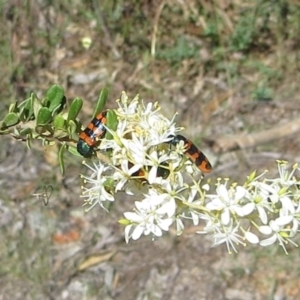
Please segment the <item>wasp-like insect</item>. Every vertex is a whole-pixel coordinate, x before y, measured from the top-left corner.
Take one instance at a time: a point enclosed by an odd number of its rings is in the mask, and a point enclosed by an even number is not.
[[[98,140],[104,137],[106,132],[106,130],[105,126],[107,122],[107,117],[106,119],[107,111],[103,111],[97,115],[96,116],[79,135],[79,140],[77,144],[77,150],[82,156],[86,157],[90,157],[92,154],[94,149],[93,149]]]
[[[207,173],[211,172],[212,168],[212,167],[209,161],[202,151],[201,151],[195,146],[193,142],[187,139],[184,136],[180,135],[176,135],[175,137],[174,135],[172,140],[167,143],[169,143],[175,146],[181,141],[183,141],[185,149],[185,150],[184,154],[203,172]]]

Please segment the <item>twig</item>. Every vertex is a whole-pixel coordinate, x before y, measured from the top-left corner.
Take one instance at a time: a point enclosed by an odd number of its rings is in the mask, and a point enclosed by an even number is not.
[[[208,142],[212,144],[213,150],[218,153],[222,152],[226,152],[231,150],[242,149],[252,147],[269,142],[293,135],[300,132],[300,120],[295,120],[290,122],[272,129],[265,130],[257,133],[249,134],[239,134],[231,136],[224,136],[217,138],[214,140],[208,140]]]
[[[159,19],[163,8],[166,2],[167,1],[163,0],[160,4],[156,12],[154,19],[154,23],[151,40],[151,55],[154,59],[155,56],[156,44],[156,38],[158,27]]]

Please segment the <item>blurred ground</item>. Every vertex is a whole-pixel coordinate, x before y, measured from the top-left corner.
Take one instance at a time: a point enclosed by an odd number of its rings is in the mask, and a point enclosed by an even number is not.
[[[225,1],[95,1],[22,1],[15,0],[1,2],[0,118],[11,102],[24,100],[32,91],[41,96],[53,83],[63,85],[69,100],[80,96],[85,100],[83,120],[89,121],[100,90],[105,86],[110,90],[108,107],[113,107],[123,89],[132,97],[139,93],[145,101],[159,101],[165,114],[170,117],[178,111],[177,123],[186,128],[184,135],[192,139],[206,154],[214,166],[212,179],[224,176],[241,182],[252,171],[269,169],[270,176],[276,173],[275,159],[286,159],[293,163],[299,161],[299,133],[287,130],[279,135],[279,128],[290,122],[298,123],[300,106],[299,98],[299,71],[300,1]],[[289,248],[290,255],[286,256],[277,248],[265,249],[245,248],[237,255],[229,255],[224,247],[210,248],[211,242],[208,237],[193,234],[197,229],[191,227],[179,239],[172,233],[154,242],[147,238],[125,245],[123,231],[116,221],[131,204],[122,200],[122,207],[115,206],[109,214],[96,208],[87,214],[81,206],[79,173],[84,171],[79,160],[68,159],[66,176],[62,179],[54,152],[36,143],[33,151],[27,150],[26,145],[12,139],[1,137],[0,154],[0,192],[1,236],[0,299],[173,299],[299,299],[299,249]],[[217,144],[226,137],[229,142],[239,134],[248,137],[259,132],[265,142],[256,142],[246,149],[243,144],[232,150]],[[278,129],[278,138],[269,139],[269,129]],[[82,38],[91,38],[91,45],[88,49],[83,46]],[[45,198],[34,194],[49,194],[52,190],[48,205],[44,205]]]

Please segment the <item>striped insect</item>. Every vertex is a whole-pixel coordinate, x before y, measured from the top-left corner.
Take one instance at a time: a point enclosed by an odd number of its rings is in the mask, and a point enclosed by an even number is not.
[[[98,141],[100,139],[104,137],[106,133],[106,129],[105,126],[107,122],[107,117],[106,119],[107,111],[104,111],[100,113],[96,115],[96,116],[79,135],[79,140],[77,144],[77,150],[82,156],[86,157],[90,157],[93,153],[94,147]]]
[[[147,181],[145,177],[146,177],[146,173],[149,173],[152,167],[153,166],[144,166],[143,169],[140,169],[131,174],[132,177],[138,177],[143,181]],[[158,167],[156,171],[156,176],[159,177],[166,178],[169,176],[170,172],[167,168],[167,165],[163,163],[162,165],[166,166],[164,167]],[[133,163],[129,162],[128,163],[128,168],[132,168],[134,165]]]
[[[144,170],[140,169],[133,173],[132,176],[135,177],[141,177],[142,181],[145,180],[146,180],[145,177],[146,173],[149,173],[151,169],[151,166],[146,166],[145,165]],[[167,168],[162,167],[158,167],[156,172],[156,176],[159,177],[161,177],[165,179],[169,176],[170,172]],[[128,163],[128,166],[131,167],[134,165],[132,163]],[[165,165],[164,163],[163,165]]]
[[[185,149],[185,150],[184,154],[203,172],[207,173],[211,172],[212,168],[212,167],[209,161],[202,151],[199,150],[193,143],[193,142],[185,138],[184,136],[180,135],[176,135],[175,137],[174,135],[172,140],[167,143],[169,143],[175,146],[181,141],[183,141]]]

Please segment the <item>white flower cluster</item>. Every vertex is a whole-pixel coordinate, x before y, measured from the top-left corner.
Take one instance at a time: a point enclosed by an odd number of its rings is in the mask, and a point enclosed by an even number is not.
[[[297,247],[298,245],[292,240],[299,230],[300,218],[300,182],[293,174],[300,169],[296,163],[290,172],[287,166],[287,162],[283,161],[277,161],[279,173],[279,178],[271,179],[264,178],[266,172],[258,176],[253,172],[243,186],[239,186],[235,184],[228,188],[226,180],[223,184],[219,179],[215,193],[206,195],[205,207],[208,211],[204,212],[205,216],[206,225],[203,231],[198,233],[211,234],[214,240],[214,247],[226,242],[229,253],[232,249],[237,252],[235,245],[241,244],[246,246],[245,241],[262,246],[269,246],[275,243],[279,244],[287,254],[286,246],[289,242]]]
[[[293,239],[299,229],[300,219],[300,183],[293,174],[299,169],[296,164],[291,171],[288,171],[286,162],[278,161],[279,177],[272,180],[264,178],[266,173],[256,176],[255,172],[251,174],[243,185],[233,184],[229,186],[228,180],[217,179],[215,192],[209,192],[213,189],[210,181],[203,183],[203,177],[199,182],[194,179],[194,172],[199,172],[196,166],[184,155],[185,149],[182,140],[175,146],[170,146],[170,141],[182,129],[175,126],[174,118],[170,121],[160,113],[158,105],[149,103],[146,107],[141,100],[137,97],[130,101],[124,92],[118,102],[119,107],[115,112],[119,124],[115,132],[107,128],[112,135],[113,139],[103,138],[99,147],[102,151],[97,162],[93,162],[92,166],[87,165],[91,172],[90,176],[83,176],[85,184],[82,195],[86,205],[90,205],[89,209],[98,204],[105,209],[108,203],[114,201],[116,193],[124,191],[134,199],[134,209],[130,212],[124,212],[124,219],[118,221],[125,226],[125,238],[127,243],[130,239],[137,240],[143,235],[158,237],[169,230],[173,223],[179,236],[184,229],[184,220],[191,220],[194,225],[198,225],[200,221],[204,221],[204,228],[200,233],[210,234],[214,241],[214,246],[226,243],[229,252],[237,250],[235,246],[241,244],[246,246],[246,242],[263,246],[268,246],[277,242],[287,252],[285,245],[289,242],[297,246]],[[189,176],[190,185],[185,182],[186,176]]]

